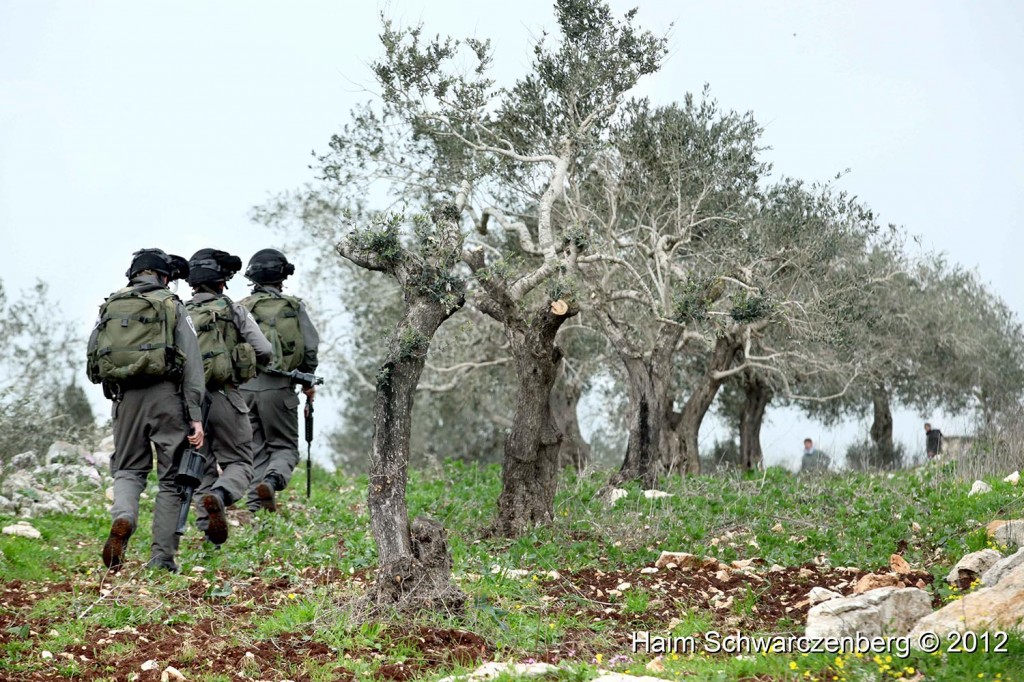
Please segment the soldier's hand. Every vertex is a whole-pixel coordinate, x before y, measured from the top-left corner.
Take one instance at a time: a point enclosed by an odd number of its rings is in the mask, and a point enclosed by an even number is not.
[[[316,386],[311,386],[308,388],[304,388],[303,391],[309,401],[309,402],[313,402],[316,391]]]
[[[192,421],[190,424],[190,431],[188,437],[188,442],[193,446],[200,449],[203,445],[205,436],[203,426],[201,421]]]

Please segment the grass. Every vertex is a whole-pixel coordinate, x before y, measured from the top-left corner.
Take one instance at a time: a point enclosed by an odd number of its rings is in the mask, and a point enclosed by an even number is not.
[[[651,566],[662,550],[691,552],[727,560],[758,558],[768,565],[799,566],[816,561],[868,570],[885,567],[894,552],[936,576],[935,590],[944,601],[960,596],[940,580],[960,555],[992,545],[983,529],[991,519],[1024,517],[1021,490],[992,477],[992,493],[968,498],[969,486],[938,468],[904,472],[801,478],[774,468],[755,476],[697,477],[665,481],[663,488],[673,496],[647,500],[636,486],[610,510],[598,497],[605,476],[566,477],[556,500],[554,523],[511,540],[488,536],[500,485],[498,468],[451,463],[434,475],[412,474],[408,491],[410,514],[431,514],[448,528],[456,580],[470,597],[464,614],[427,613],[417,618],[363,623],[352,617],[351,604],[370,583],[376,555],[365,502],[366,480],[318,471],[312,501],[306,503],[302,469],[283,497],[282,513],[258,516],[252,525],[236,528],[222,551],[202,544],[194,528],[183,538],[178,576],[142,570],[148,549],[154,487],[142,504],[142,523],[129,545],[128,565],[116,576],[104,572],[98,554],[110,524],[99,492],[75,515],[56,515],[32,520],[42,540],[0,536],[0,571],[4,589],[15,584],[19,602],[12,604],[9,590],[0,595],[0,679],[41,675],[85,679],[112,679],[150,659],[179,668],[189,680],[237,679],[239,671],[271,679],[388,678],[398,664],[427,680],[473,669],[482,660],[522,661],[556,657],[560,672],[546,679],[587,680],[603,669],[675,679],[879,680],[908,679],[922,673],[928,680],[1017,679],[1024,668],[1024,640],[1014,634],[1003,654],[911,653],[905,658],[781,654],[733,656],[697,652],[663,656],[648,669],[654,654],[634,654],[623,644],[633,622],[668,635],[670,623],[651,622],[661,595],[637,585],[601,600],[610,617],[596,617],[591,596],[569,594],[554,600],[548,590],[558,575],[587,570],[603,572]],[[722,618],[755,617],[764,591],[750,588],[735,597],[725,615],[680,606],[673,621],[672,635],[699,637],[722,626]],[[477,638],[458,645],[430,638],[456,632]],[[796,619],[776,624],[787,633],[802,633],[803,623]],[[511,568],[529,572],[524,578],[509,573]],[[468,658],[449,655],[462,646]]]

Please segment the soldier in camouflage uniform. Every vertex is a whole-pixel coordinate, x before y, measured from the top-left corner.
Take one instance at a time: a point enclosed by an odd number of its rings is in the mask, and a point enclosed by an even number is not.
[[[102,552],[103,563],[110,569],[122,565],[127,544],[138,524],[139,500],[153,464],[153,447],[156,452],[159,489],[155,500],[149,566],[177,572],[176,557],[179,539],[175,532],[182,501],[174,482],[181,456],[188,443],[198,448],[205,442],[200,410],[204,395],[203,365],[195,332],[182,302],[167,289],[168,282],[188,275],[188,263],[178,256],[170,256],[158,248],[136,251],[128,271],[129,285],[111,295],[101,307],[101,313],[89,341],[87,354],[89,379],[104,386],[105,395],[113,401],[112,413],[115,449],[110,465],[114,481],[111,530]]]
[[[241,305],[230,300],[224,293],[226,283],[241,267],[241,259],[223,251],[201,248],[189,261],[188,283],[193,289],[193,297],[186,305],[197,329],[206,372],[206,393],[209,403],[206,429],[207,451],[206,473],[198,489],[196,509],[196,525],[214,545],[222,545],[226,540],[229,532],[224,510],[247,493],[253,478],[252,431],[247,403],[237,387],[254,376],[258,365],[269,365],[274,359],[272,347],[249,312]]]
[[[298,413],[299,399],[290,379],[268,372],[260,375],[242,386],[252,423],[255,477],[248,495],[249,510],[277,511],[276,493],[285,489],[300,458],[298,447]],[[250,311],[273,346],[275,357],[271,370],[290,371],[295,369],[312,374],[317,367],[319,337],[301,300],[281,293],[284,279],[294,273],[294,267],[281,252],[273,249],[262,249],[250,259],[245,275],[253,284],[253,293],[240,302]],[[314,400],[315,386],[304,390],[309,401]]]

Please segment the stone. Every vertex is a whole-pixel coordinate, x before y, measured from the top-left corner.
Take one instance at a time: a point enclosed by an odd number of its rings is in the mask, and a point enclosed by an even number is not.
[[[17,514],[18,508],[14,501],[0,494],[0,514],[5,515],[13,516]]]
[[[628,491],[624,489],[617,488],[613,488],[608,492],[607,497],[608,504],[614,504],[620,499],[624,498],[628,496]]]
[[[1016,568],[1024,563],[1024,548],[1021,548],[1015,553],[998,561],[982,575],[981,580],[982,585],[986,587],[991,587],[997,585],[1001,579]]]
[[[1004,524],[995,531],[992,538],[1000,545],[1004,545],[1009,548],[1013,548],[1024,547],[1024,520],[1012,520]]]
[[[968,496],[974,496],[974,495],[987,493],[992,491],[991,486],[983,481],[977,480],[973,484]]]
[[[1019,565],[1006,574],[993,587],[983,587],[960,598],[918,621],[910,635],[912,643],[917,643],[924,632],[933,632],[941,638],[953,631],[996,631],[1017,629],[1024,620],[1024,565]]]
[[[664,678],[643,675],[643,676],[634,675],[604,670],[599,670],[599,675],[591,680],[603,682],[664,682]]]
[[[0,484],[0,493],[13,499],[18,494],[26,495],[24,491],[33,490],[36,483],[31,473],[27,471],[19,470],[12,473],[5,478]]]
[[[705,568],[718,570],[720,566],[718,560],[710,557],[699,557],[690,553],[662,551],[655,563],[656,568],[668,568],[670,564],[675,564],[674,568],[691,569],[698,569]]]
[[[41,539],[41,534],[39,531],[29,524],[24,522],[19,522],[2,528],[2,533],[6,535],[10,535],[32,539]]]
[[[993,520],[987,524],[986,529],[988,537],[994,537],[996,531],[1000,528],[1009,522],[1006,520]]]
[[[1003,482],[1009,483],[1014,486],[1018,485],[1020,479],[1020,475],[1019,471],[1015,471],[1003,479]]]
[[[817,586],[810,590],[807,596],[809,604],[813,606],[832,599],[842,598],[842,595],[829,589]]]
[[[946,577],[946,583],[956,584],[961,580],[968,577],[980,577],[997,562],[1003,557],[1000,553],[991,549],[986,549],[970,553],[962,557]],[[968,576],[968,572],[973,575]]]
[[[648,499],[655,499],[669,497],[675,496],[673,494],[658,490],[643,490],[643,496]]]
[[[892,571],[899,575],[905,575],[911,573],[912,570],[908,562],[901,556],[897,554],[892,554],[890,558],[889,564]]]
[[[861,577],[857,582],[854,588],[854,594],[860,594],[881,588],[894,587],[900,582],[899,577],[893,574],[882,574],[870,573]]]
[[[184,682],[186,678],[184,676],[181,672],[172,666],[168,666],[161,674],[161,682]]]
[[[85,447],[61,441],[56,441],[50,446],[45,457],[45,462],[47,465],[56,464],[77,464],[89,463],[91,454]]]
[[[504,674],[510,676],[536,677],[557,672],[558,668],[550,664],[544,663],[515,663],[491,661],[482,665],[466,675],[456,675],[443,678],[438,682],[475,682],[494,679]]]
[[[13,471],[23,471],[35,469],[39,464],[38,457],[34,451],[28,451],[16,455],[11,458],[7,468]]]
[[[103,473],[108,473],[110,469],[110,461],[112,457],[112,453],[101,451],[96,451],[92,453],[92,463],[96,470]]]
[[[931,613],[931,596],[926,592],[917,588],[882,587],[859,595],[828,600],[812,607],[808,613],[806,629],[806,637],[841,637],[862,635],[867,637],[882,636],[901,636],[910,631],[918,620]]]

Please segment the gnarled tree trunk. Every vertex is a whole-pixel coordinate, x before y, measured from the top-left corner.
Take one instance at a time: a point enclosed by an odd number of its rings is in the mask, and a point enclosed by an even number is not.
[[[569,465],[578,473],[582,472],[590,460],[590,445],[582,437],[578,416],[578,406],[582,393],[582,386],[565,375],[563,362],[563,370],[556,381],[551,394],[551,406],[556,426],[563,435],[558,457],[558,468],[563,469]]]
[[[772,391],[763,380],[754,373],[747,373],[743,383],[745,400],[739,426],[741,463],[744,470],[749,471],[760,469],[763,462],[763,455],[760,440],[760,435],[764,414],[772,396]]]
[[[893,436],[893,420],[889,393],[884,386],[878,385],[872,390],[873,420],[870,429],[870,434],[874,447],[874,456],[875,460],[872,464],[884,469],[892,469],[897,465],[895,448]]]
[[[562,435],[556,426],[551,407],[551,394],[563,354],[554,342],[558,329],[575,311],[557,315],[546,307],[523,325],[506,322],[505,327],[514,361],[518,383],[516,410],[512,427],[506,440],[502,471],[502,491],[499,497],[495,532],[506,537],[514,537],[534,525],[548,523],[553,519],[553,501],[557,489],[558,457]]]
[[[678,415],[673,429],[674,447],[666,452],[669,471],[684,474],[698,474],[700,470],[699,449],[698,443],[700,427],[704,418],[711,406],[724,379],[716,377],[717,373],[729,369],[740,348],[729,336],[718,337],[710,359],[708,369],[703,379],[697,384]]]

